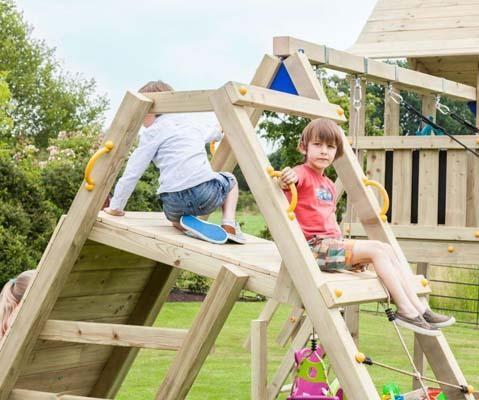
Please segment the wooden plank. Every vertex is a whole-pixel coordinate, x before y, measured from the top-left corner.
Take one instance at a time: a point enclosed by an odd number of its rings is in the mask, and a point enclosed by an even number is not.
[[[369,59],[349,53],[345,52],[341,52],[324,46],[291,37],[275,37],[273,40],[273,50],[275,55],[285,57],[289,56],[300,50],[304,51],[311,63],[323,65],[327,68],[353,74],[360,74],[364,76],[369,80],[385,83],[391,82],[397,84],[398,89],[406,89],[420,93],[436,92],[459,99],[476,101],[476,97],[475,88],[455,82],[448,81],[443,79],[413,71],[409,72],[409,70]],[[361,54],[361,46],[355,45],[354,49],[357,54]],[[452,51],[456,50],[452,47]]]
[[[320,290],[328,307],[335,307],[344,305],[365,303],[370,302],[383,301],[387,300],[387,295],[383,287],[378,279],[369,279],[357,280],[346,281],[339,281],[325,282],[320,286]],[[413,288],[419,296],[430,294],[430,289],[428,286],[424,287],[421,283],[423,276],[414,276]]]
[[[251,82],[251,85],[262,87],[269,87],[276,74],[281,62],[279,58],[268,55],[265,55],[262,60]],[[215,171],[225,171],[232,172],[236,166],[237,162],[232,151],[227,138],[223,138],[211,162],[212,168]],[[256,126],[264,110],[252,108],[247,110],[250,117],[251,122],[253,126]]]
[[[357,347],[359,347],[359,325],[360,307],[358,303],[353,305],[345,306],[344,311],[344,316],[345,322],[352,337]]]
[[[224,87],[231,101],[235,105],[253,107],[271,111],[284,112],[289,114],[312,119],[322,117],[330,119],[340,123],[346,121],[343,110],[340,106],[325,102],[300,96],[293,95],[259,87],[232,82],[228,82]]]
[[[421,226],[408,224],[391,226],[391,228],[398,239],[418,239],[436,241],[457,241],[479,243],[479,238],[475,236],[478,228],[472,227],[467,228],[442,226],[441,227],[429,226]],[[351,227],[351,232],[353,236],[366,236],[365,230],[361,226],[360,224],[353,224]]]
[[[329,102],[323,88],[321,83],[313,70],[309,61],[305,54],[297,52],[290,56],[284,61],[284,65],[297,91],[301,92],[301,96],[317,99],[323,102]]]
[[[216,258],[154,239],[121,229],[106,226],[102,223],[97,223],[90,234],[90,239],[106,245],[122,249],[138,255],[201,275],[211,278],[215,278],[224,262]],[[240,267],[249,274],[250,278],[246,284],[247,289],[263,295],[267,297],[272,297],[276,281],[276,276],[255,270]],[[279,261],[277,268],[279,271]]]
[[[468,227],[479,227],[479,159],[472,154],[467,154],[467,163],[468,167],[467,174],[467,182],[466,197],[467,207],[466,222]]]
[[[102,370],[104,362],[94,363],[77,367],[51,371],[51,372],[22,376],[18,379],[15,389],[30,389],[47,392],[65,393],[78,392],[84,392],[84,388],[90,388]]]
[[[267,395],[267,331],[268,321],[262,320],[253,320],[251,323],[251,400],[265,400]]]
[[[399,136],[400,132],[400,105],[395,101],[394,101],[389,93],[388,89],[387,87],[385,91],[384,112],[384,136]],[[391,84],[391,90],[395,93],[400,94],[400,91],[396,84]]]
[[[194,91],[177,91],[169,92],[147,93],[143,93],[143,95],[153,101],[153,105],[150,112],[155,113],[173,113],[196,112],[205,112],[212,111],[212,107],[209,101],[209,95],[215,90],[198,90]]]
[[[158,264],[150,280],[148,285],[143,292],[135,308],[127,322],[130,325],[139,325],[152,326],[174,284],[181,271],[179,269],[170,267],[164,264]],[[97,378],[90,395],[107,398],[114,398],[120,388],[122,383],[135,359],[138,353],[138,348],[115,348],[101,373]]]
[[[156,396],[156,400],[179,400],[185,398],[193,383],[200,369],[216,340],[240,292],[249,277],[235,266],[225,265],[221,269],[215,281],[211,287],[185,339],[185,344],[180,350],[174,360]]]
[[[393,156],[393,176],[392,199],[391,223],[395,225],[402,224],[409,224],[411,220],[411,209],[412,187],[412,150],[395,150]]]
[[[422,150],[419,154],[419,176],[418,199],[418,224],[423,225],[437,225],[438,211],[438,191],[439,169],[439,155],[438,151],[432,150]]]
[[[269,323],[272,319],[280,303],[274,299],[268,299],[263,308],[259,316],[258,315],[258,320],[265,321],[269,324]],[[248,336],[243,345],[243,347],[248,351],[252,350],[251,349],[251,335],[248,335]]]
[[[280,346],[284,347],[288,343],[289,339],[293,337],[293,333],[296,331],[298,326],[302,320],[303,312],[304,314],[304,309],[300,307],[293,307],[289,315],[277,337],[276,341]]]
[[[290,304],[294,305],[298,307],[302,307],[301,299],[288,272],[286,268],[283,263],[280,268],[275,287],[273,295],[273,299],[281,303]]]
[[[445,223],[449,226],[456,226],[461,227],[466,226],[467,191],[467,155],[465,151],[461,150],[447,150],[447,166],[446,183],[447,187],[446,200],[446,210]]]
[[[446,136],[385,136],[366,136],[362,137],[358,137],[358,148],[368,150],[377,150],[381,149],[392,150],[418,150],[422,149],[426,150],[453,149],[462,149],[464,148]],[[479,149],[479,143],[477,143],[475,136],[467,135],[455,135],[456,138],[470,148],[475,149]]]
[[[65,394],[52,393],[46,392],[41,392],[32,390],[18,389],[14,389],[8,400],[104,400],[104,399],[89,397],[80,396]]]
[[[284,383],[294,367],[294,352],[304,347],[308,341],[313,330],[313,326],[310,320],[307,317],[302,324],[297,334],[293,339],[290,348],[283,358],[279,367],[271,382],[268,386],[268,393],[267,400],[275,400],[278,396]]]
[[[5,337],[0,352],[0,399],[4,400],[8,398],[24,363],[33,348],[37,337],[49,315],[52,308],[95,221],[96,216],[113,184],[131,145],[140,127],[144,117],[150,109],[151,101],[145,97],[137,94],[127,93],[107,134],[107,139],[114,143],[114,147],[110,153],[97,161],[92,177],[97,183],[94,190],[89,192],[82,185],[73,202],[69,212],[43,259],[37,276],[24,298],[22,307],[10,329],[10,334]]]
[[[319,270],[297,222],[289,219],[284,211],[287,207],[286,200],[281,190],[267,175],[266,168],[269,164],[247,115],[243,108],[232,105],[229,96],[223,88],[210,98],[243,172],[256,199],[260,209],[268,224],[282,257],[310,318],[312,319],[321,341],[327,349],[335,349],[331,353],[331,364],[351,400],[367,399],[374,400],[380,398],[365,368],[354,361],[354,354],[357,350],[352,339],[338,310],[328,310],[317,288],[321,283],[323,274]]]
[[[367,152],[367,163],[366,174],[369,179],[374,180],[380,183],[384,188],[385,182],[386,156],[386,152],[381,150],[377,151],[373,150]],[[382,198],[380,192],[377,190],[373,190],[374,193],[377,199],[380,204],[382,203]]]
[[[54,341],[95,344],[114,346],[145,348],[164,350],[179,350],[188,330],[180,329],[162,328],[102,323],[71,321],[48,320],[40,336],[40,339]]]

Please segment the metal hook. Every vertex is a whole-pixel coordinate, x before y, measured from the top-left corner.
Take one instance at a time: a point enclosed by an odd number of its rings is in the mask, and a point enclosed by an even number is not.
[[[440,111],[441,113],[445,115],[450,114],[450,109],[449,107],[445,105],[440,103],[440,95],[437,95],[436,98],[436,109]]]
[[[358,112],[361,106],[362,97],[361,82],[361,78],[358,76],[356,76],[355,81],[355,85],[352,104],[355,110]]]

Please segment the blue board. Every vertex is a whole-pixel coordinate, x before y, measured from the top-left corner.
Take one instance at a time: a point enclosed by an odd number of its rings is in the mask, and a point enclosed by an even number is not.
[[[468,102],[468,104],[469,108],[473,114],[476,115],[477,109],[477,103],[473,101],[472,101]]]
[[[278,91],[295,95],[299,95],[283,63],[282,62],[269,88]]]

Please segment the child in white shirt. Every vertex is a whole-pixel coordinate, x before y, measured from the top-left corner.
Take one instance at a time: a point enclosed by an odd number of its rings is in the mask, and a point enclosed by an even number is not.
[[[245,240],[235,219],[236,206],[239,194],[237,181],[233,174],[226,172],[213,172],[204,145],[212,141],[219,141],[222,135],[218,123],[209,123],[200,121],[191,114],[148,114],[145,118],[143,124],[146,129],[140,137],[139,145],[129,158],[123,175],[117,183],[109,207],[103,210],[112,215],[120,216],[124,214],[123,210],[137,183],[150,163],[154,162],[160,173],[160,186],[158,190],[159,198],[162,202],[165,215],[175,227],[193,236],[215,243],[224,243],[229,239],[243,244]],[[172,91],[172,87],[161,81],[153,81],[140,88],[139,93]],[[223,215],[221,227],[196,218],[196,216],[209,214],[219,207],[222,207]]]

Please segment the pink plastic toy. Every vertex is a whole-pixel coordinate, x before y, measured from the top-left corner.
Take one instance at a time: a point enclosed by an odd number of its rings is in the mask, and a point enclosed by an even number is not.
[[[305,348],[295,352],[296,373],[290,397],[287,400],[343,400],[343,393],[342,389],[338,389],[337,393],[333,394],[329,386],[326,374],[326,369],[323,360],[325,353],[321,348],[315,349],[316,346],[314,342],[312,348]]]

